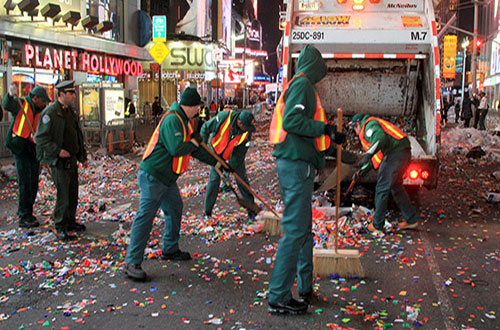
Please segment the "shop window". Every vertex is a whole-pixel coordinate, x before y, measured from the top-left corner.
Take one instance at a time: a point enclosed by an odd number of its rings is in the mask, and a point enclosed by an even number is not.
[[[86,5],[87,15],[90,15],[98,17],[99,22],[104,21],[111,21],[113,24],[113,29],[109,31],[103,33],[103,37],[107,39],[116,41],[123,42],[123,31],[122,26],[124,14],[124,4],[123,0],[86,0]],[[96,28],[92,32],[97,33]]]

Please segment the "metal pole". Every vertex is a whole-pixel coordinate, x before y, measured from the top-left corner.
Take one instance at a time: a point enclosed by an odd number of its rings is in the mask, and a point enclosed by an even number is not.
[[[462,100],[460,108],[460,115],[463,111],[463,105],[465,97],[464,96],[465,83],[466,67],[466,48],[464,48],[463,53],[464,60],[463,61],[462,80]]]
[[[216,106],[218,110],[219,104],[219,61],[216,61]]]
[[[159,81],[158,90],[160,106],[162,107],[162,66],[160,62],[159,67]]]
[[[247,26],[245,22],[244,24],[244,44],[243,63],[243,108],[246,108],[246,62],[246,58],[247,38]]]
[[[471,61],[472,86],[472,90],[475,94],[477,92],[476,87],[476,72],[477,50],[477,45],[478,25],[478,0],[474,1],[474,18],[473,39],[473,49]]]

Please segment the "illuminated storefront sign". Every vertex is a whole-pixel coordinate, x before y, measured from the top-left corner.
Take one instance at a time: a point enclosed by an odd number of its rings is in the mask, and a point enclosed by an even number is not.
[[[310,15],[302,16],[300,15],[296,17],[295,25],[300,26],[348,26],[351,16],[347,15],[343,15],[339,16],[340,15],[330,16],[320,15],[314,16]]]
[[[204,44],[199,42],[179,41],[167,41],[166,45],[170,49],[170,53],[162,64],[163,69],[173,71],[175,70],[180,71],[197,71],[201,72],[208,71],[216,71],[216,65],[214,59],[214,44]]]
[[[131,60],[126,60],[110,56],[92,53],[84,53],[73,50],[67,50],[56,48],[35,46],[31,44],[25,44],[24,51],[24,58],[23,63],[28,66],[41,68],[62,69],[81,71],[95,74],[114,75],[141,76],[143,73],[143,68],[141,63]]]

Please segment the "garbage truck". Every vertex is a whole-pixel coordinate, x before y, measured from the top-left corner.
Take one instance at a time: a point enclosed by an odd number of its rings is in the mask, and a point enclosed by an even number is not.
[[[376,116],[390,121],[402,129],[410,137],[412,148],[412,161],[404,178],[404,185],[432,188],[436,188],[439,168],[438,147],[440,131],[440,78],[439,55],[433,4],[431,0],[285,0],[286,12],[282,42],[283,86],[295,75],[295,64],[302,49],[309,43],[320,50],[328,68],[327,76],[316,87],[328,117],[336,113],[337,108],[342,108],[347,119],[358,113]],[[364,179],[376,181],[376,172]]]

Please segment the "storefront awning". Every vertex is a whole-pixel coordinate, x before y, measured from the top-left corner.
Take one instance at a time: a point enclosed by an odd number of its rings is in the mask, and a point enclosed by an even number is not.
[[[132,45],[109,40],[89,35],[82,32],[64,31],[51,30],[46,28],[40,28],[33,24],[13,23],[4,21],[0,21],[0,36],[16,38],[46,43],[68,47],[88,50],[121,56],[141,60],[151,60],[151,56],[146,49]]]

